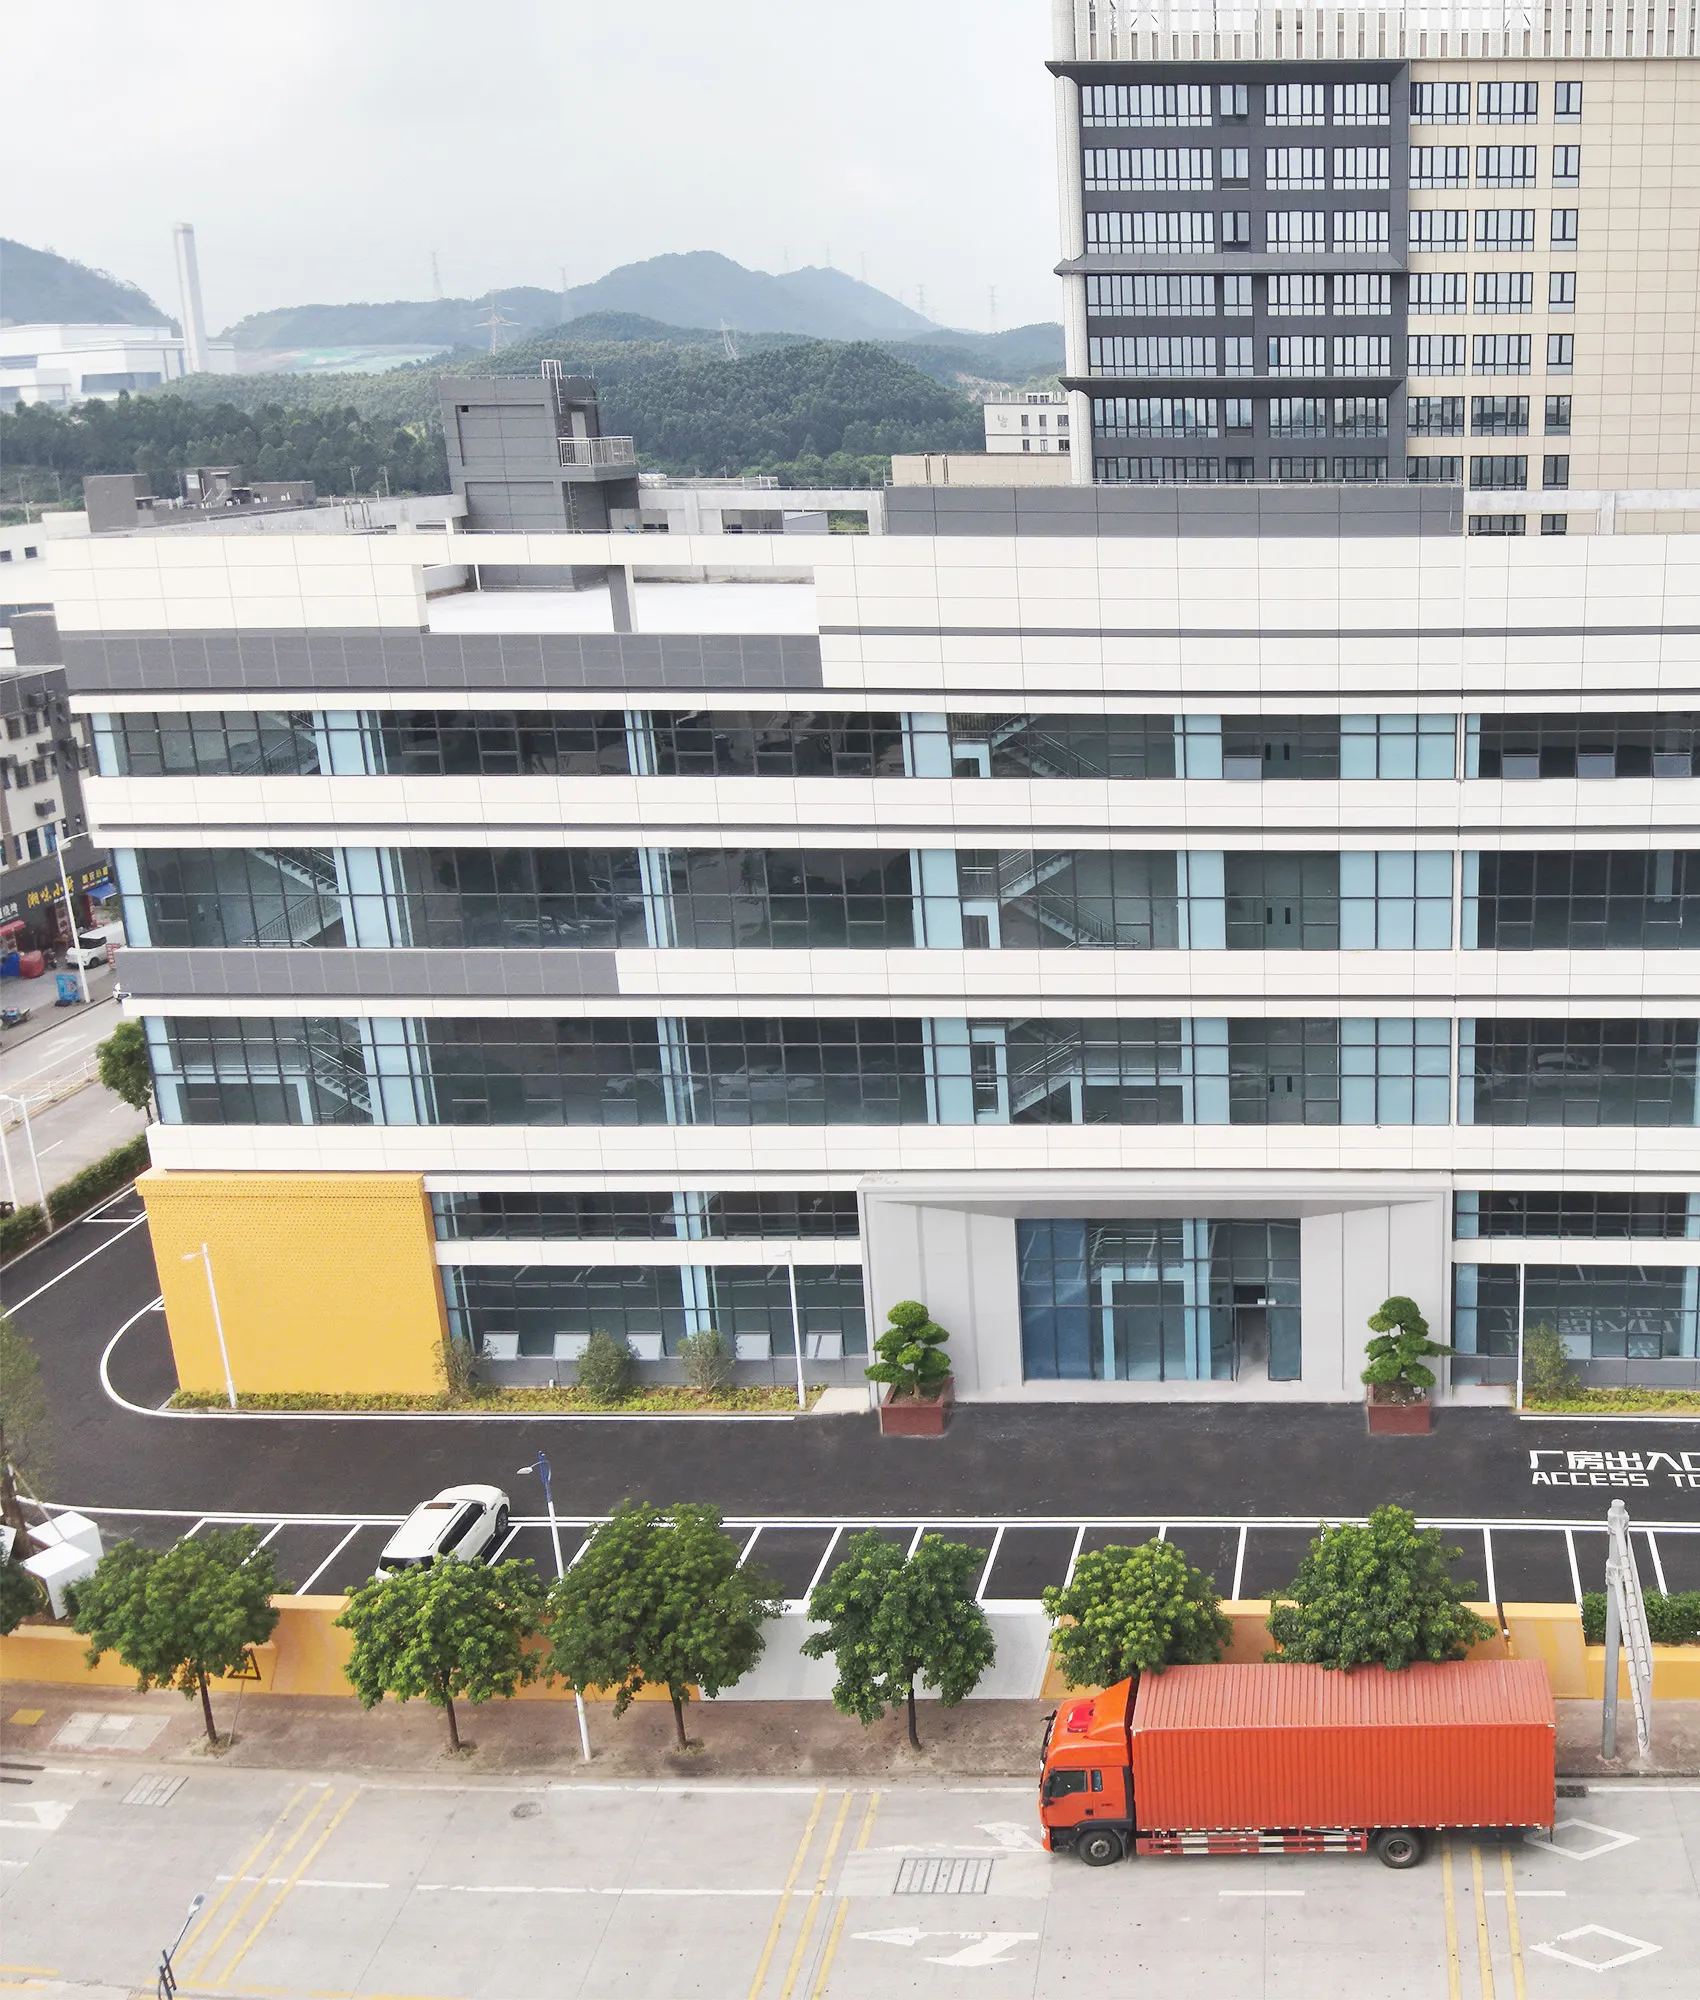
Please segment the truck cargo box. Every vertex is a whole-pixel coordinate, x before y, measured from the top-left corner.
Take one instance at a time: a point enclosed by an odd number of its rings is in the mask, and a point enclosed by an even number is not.
[[[1415,1665],[1399,1673],[1372,1666],[1345,1672],[1295,1664],[1179,1666],[1141,1677],[1130,1727],[1135,1813],[1141,1830],[1343,1827],[1546,1826],[1554,1817],[1556,1717],[1545,1668],[1540,1662],[1487,1661]]]

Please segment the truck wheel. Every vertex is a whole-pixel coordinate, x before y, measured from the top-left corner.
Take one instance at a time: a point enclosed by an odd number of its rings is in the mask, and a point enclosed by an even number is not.
[[[1419,1830],[1392,1828],[1381,1831],[1376,1837],[1373,1849],[1385,1867],[1402,1870],[1418,1866],[1424,1858],[1426,1847],[1424,1835]]]
[[[1087,1866],[1100,1867],[1118,1862],[1124,1857],[1124,1845],[1120,1832],[1108,1827],[1094,1827],[1083,1832],[1075,1842],[1076,1851]]]

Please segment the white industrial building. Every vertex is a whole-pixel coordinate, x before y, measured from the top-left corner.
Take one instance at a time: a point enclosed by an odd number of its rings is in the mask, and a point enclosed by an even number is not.
[[[0,326],[0,410],[35,405],[64,410],[84,402],[155,389],[190,372],[184,338],[166,325],[17,323]],[[205,366],[209,373],[235,374],[235,349],[230,342],[207,342]]]

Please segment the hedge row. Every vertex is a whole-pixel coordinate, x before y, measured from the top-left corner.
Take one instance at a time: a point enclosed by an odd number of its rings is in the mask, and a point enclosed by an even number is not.
[[[1650,1638],[1655,1645],[1700,1645],[1700,1591],[1687,1591],[1668,1596],[1652,1593],[1645,1594],[1645,1604]],[[1605,1638],[1606,1596],[1603,1592],[1585,1593],[1582,1604],[1584,1638],[1587,1644],[1602,1644]]]
[[[145,1133],[121,1146],[48,1192],[46,1212],[39,1204],[22,1205],[0,1222],[0,1261],[14,1256],[54,1228],[61,1227],[133,1181],[148,1166],[148,1147]]]

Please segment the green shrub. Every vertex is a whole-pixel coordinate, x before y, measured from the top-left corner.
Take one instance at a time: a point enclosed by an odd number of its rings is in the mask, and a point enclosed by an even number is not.
[[[464,1404],[476,1398],[479,1386],[476,1351],[471,1341],[450,1335],[442,1341],[438,1358],[438,1371],[445,1400],[451,1405]]]
[[[1567,1400],[1575,1396],[1580,1385],[1563,1338],[1553,1326],[1543,1322],[1525,1329],[1523,1335],[1523,1381],[1525,1398],[1542,1402]]]
[[[705,1396],[714,1395],[728,1386],[733,1378],[733,1356],[723,1336],[715,1329],[705,1329],[681,1339],[676,1350],[683,1365],[687,1383],[696,1392]]]
[[[576,1385],[595,1402],[620,1403],[630,1394],[634,1380],[635,1356],[627,1338],[599,1330],[592,1333],[577,1364]]]
[[[12,1214],[0,1220],[0,1260],[17,1254],[48,1232],[49,1225],[46,1214],[39,1205],[31,1203],[17,1207]]]
[[[888,1309],[888,1325],[875,1340],[876,1361],[865,1369],[867,1379],[889,1385],[896,1394],[917,1397],[935,1394],[952,1371],[949,1359],[943,1350],[949,1336],[945,1329],[931,1321],[925,1304],[910,1300],[898,1302]]]
[[[1688,1591],[1666,1596],[1655,1592],[1646,1594],[1644,1599],[1650,1638],[1657,1645],[1700,1645],[1700,1591]],[[1582,1622],[1585,1642],[1592,1645],[1604,1644],[1606,1619],[1606,1595],[1602,1592],[1585,1593],[1582,1602]]]
[[[144,1133],[77,1173],[48,1193],[48,1210],[54,1227],[58,1227],[129,1184],[149,1163],[148,1144]]]
[[[1217,1663],[1233,1637],[1230,1621],[1221,1614],[1214,1579],[1193,1568],[1175,1545],[1154,1540],[1135,1547],[1113,1545],[1081,1554],[1068,1585],[1042,1591],[1045,1612],[1053,1622],[1052,1647],[1069,1687],[1108,1687],[1145,1671],[1160,1671],[1169,1664]]]
[[[27,1617],[48,1609],[48,1602],[45,1591],[34,1575],[22,1567],[21,1561],[0,1562],[0,1635],[10,1634]]]

